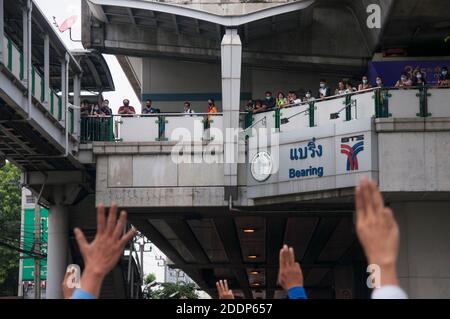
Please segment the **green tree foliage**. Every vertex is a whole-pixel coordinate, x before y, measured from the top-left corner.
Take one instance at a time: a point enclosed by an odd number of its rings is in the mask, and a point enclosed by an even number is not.
[[[4,167],[0,169],[0,296],[12,296],[17,294],[19,263],[19,255],[18,251],[10,247],[20,248],[21,201],[20,170],[11,164],[7,162]]]
[[[145,277],[144,282],[145,285],[149,285],[150,284],[156,280],[156,278],[155,274],[151,273],[149,274]]]
[[[187,284],[183,282],[176,283],[165,283],[159,284],[155,287],[151,287],[147,286],[144,290],[144,298],[149,299],[198,299],[199,297],[196,291],[196,285],[192,283]]]

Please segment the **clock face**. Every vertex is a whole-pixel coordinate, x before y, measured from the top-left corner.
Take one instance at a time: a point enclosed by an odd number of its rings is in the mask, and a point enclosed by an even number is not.
[[[271,176],[273,164],[272,163],[272,159],[269,153],[265,152],[261,152],[257,154],[256,154],[252,160],[251,165],[251,172],[254,179],[259,182],[263,182],[267,180]]]

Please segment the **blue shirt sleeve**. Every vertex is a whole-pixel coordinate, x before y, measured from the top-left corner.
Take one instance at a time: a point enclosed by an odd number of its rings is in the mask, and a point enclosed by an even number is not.
[[[81,289],[76,289],[73,294],[71,298],[72,299],[96,299],[96,297],[89,293]]]
[[[288,295],[289,299],[308,299],[304,288],[299,286],[298,287],[294,287],[289,289],[288,291]]]

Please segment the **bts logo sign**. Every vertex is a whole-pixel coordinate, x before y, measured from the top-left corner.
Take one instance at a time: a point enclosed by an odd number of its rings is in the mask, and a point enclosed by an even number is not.
[[[346,155],[347,159],[347,172],[360,170],[359,169],[358,154],[364,151],[364,135],[357,135],[359,136],[347,137],[341,139],[341,154]]]

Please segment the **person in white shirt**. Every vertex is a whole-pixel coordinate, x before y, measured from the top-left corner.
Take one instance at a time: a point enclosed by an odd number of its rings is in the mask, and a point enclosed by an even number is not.
[[[296,93],[292,91],[288,93],[289,105],[289,106],[300,105],[302,103],[301,99],[298,98],[297,93]]]
[[[184,104],[184,113],[187,114],[192,114],[192,115],[196,113],[191,109],[191,103],[187,101]]]
[[[399,227],[390,208],[385,207],[382,196],[376,184],[373,182],[363,178],[356,189],[355,199],[356,213],[356,230],[358,238],[366,255],[369,265],[375,265],[380,271],[380,282],[375,284],[375,288],[372,293],[372,299],[408,299],[407,295],[400,286],[397,274],[397,259],[399,247]]]

